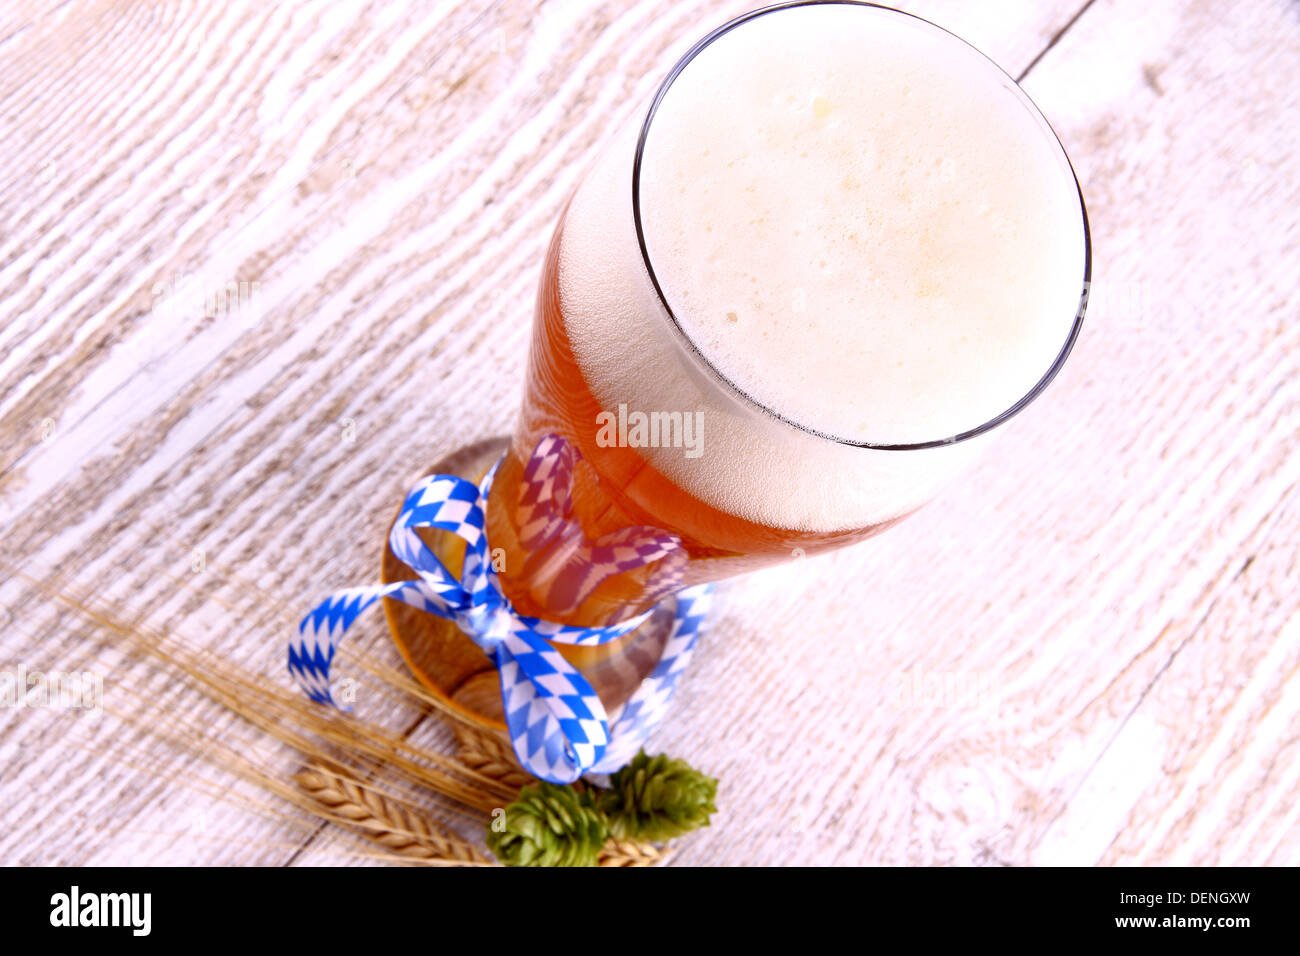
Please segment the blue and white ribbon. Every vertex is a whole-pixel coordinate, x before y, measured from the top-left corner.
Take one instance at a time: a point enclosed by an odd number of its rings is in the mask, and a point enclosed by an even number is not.
[[[313,701],[338,707],[330,689],[330,670],[340,639],[360,613],[385,596],[455,622],[494,662],[498,670],[508,733],[522,767],[537,777],[556,783],[569,783],[588,773],[612,773],[631,760],[665,712],[708,614],[711,587],[705,585],[678,591],[674,625],[659,661],[612,723],[590,683],[550,644],[597,645],[619,638],[641,625],[654,610],[607,628],[567,626],[517,614],[503,595],[488,553],[484,517],[495,466],[479,485],[452,475],[431,475],[412,487],[390,532],[389,544],[395,555],[417,573],[417,579],[378,586],[352,588],[331,594],[303,619],[287,653],[290,673]],[[434,528],[454,533],[468,543],[461,576],[455,579],[415,531],[419,528]]]

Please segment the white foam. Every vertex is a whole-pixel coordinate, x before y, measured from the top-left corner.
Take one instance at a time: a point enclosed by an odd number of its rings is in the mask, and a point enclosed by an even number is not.
[[[640,200],[646,243],[660,286],[687,334],[714,366],[756,400],[815,431],[873,443],[912,443],[943,439],[980,425],[1015,404],[1049,368],[1067,339],[1083,279],[1084,241],[1075,184],[1060,146],[1009,79],[968,46],[903,14],[858,5],[794,7],[753,19],[712,42],[675,80],[653,120],[643,160]],[[576,355],[592,390],[605,407],[705,412],[704,454],[689,460],[677,449],[646,449],[654,465],[709,504],[766,524],[802,530],[835,530],[872,524],[922,504],[975,450],[982,440],[912,453],[866,450],[812,436],[754,412],[693,366],[657,298],[638,248],[630,203],[636,127],[624,130],[584,181],[570,207],[560,248],[561,305]]]

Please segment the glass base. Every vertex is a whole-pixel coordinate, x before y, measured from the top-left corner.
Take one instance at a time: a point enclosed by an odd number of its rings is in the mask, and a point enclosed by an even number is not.
[[[506,728],[497,671],[485,653],[450,621],[390,599],[383,600],[387,623],[398,649],[420,683],[465,720],[482,728],[504,733]],[[555,644],[555,649],[583,673],[612,717],[656,666],[672,630],[676,609],[676,598],[665,599],[640,628],[617,640],[593,648]],[[432,465],[426,473],[455,474],[477,482],[504,453],[510,440],[503,436],[465,446]],[[451,573],[459,576],[466,546],[459,537],[430,528],[417,531]],[[388,547],[386,533],[381,572],[383,583],[415,578],[416,574],[397,558]]]

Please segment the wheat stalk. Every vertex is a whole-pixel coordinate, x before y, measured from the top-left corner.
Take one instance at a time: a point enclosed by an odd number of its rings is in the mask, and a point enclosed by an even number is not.
[[[300,770],[293,779],[318,804],[327,811],[331,819],[346,821],[369,839],[402,856],[429,861],[443,861],[470,864],[490,864],[490,858],[474,845],[437,827],[417,812],[393,798],[356,780],[316,765]]]

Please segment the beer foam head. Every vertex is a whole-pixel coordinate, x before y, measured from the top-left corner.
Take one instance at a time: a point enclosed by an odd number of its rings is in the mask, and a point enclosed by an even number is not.
[[[902,13],[868,6],[828,4],[764,12],[715,39],[677,75],[650,123],[638,186],[642,229],[656,278],[686,335],[670,322],[642,256],[633,208],[633,169],[642,116],[622,130],[589,171],[567,208],[558,246],[560,312],[585,382],[605,409],[703,413],[702,455],[691,457],[672,447],[641,449],[648,461],[682,488],[718,509],[773,527],[825,532],[866,527],[908,512],[927,501],[996,434],[917,451],[876,451],[818,436],[830,435],[877,444],[913,444],[955,436],[1008,410],[1048,370],[1068,337],[1080,294],[1085,258],[1081,208],[1067,160],[1035,109],[997,68],[956,38]],[[691,360],[688,340],[739,390],[805,428],[794,427],[754,408]]]
[[[820,4],[762,14],[715,38],[675,77],[647,128],[639,182],[639,214],[648,259],[664,298],[689,340],[718,372],[749,398],[808,429],[854,442],[904,444],[943,440],[981,426],[1005,412],[1030,392],[1057,359],[1073,326],[1084,276],[1085,243],[1078,191],[1066,157],[1044,121],[1011,79],[966,43],[906,14],[848,4]]]

